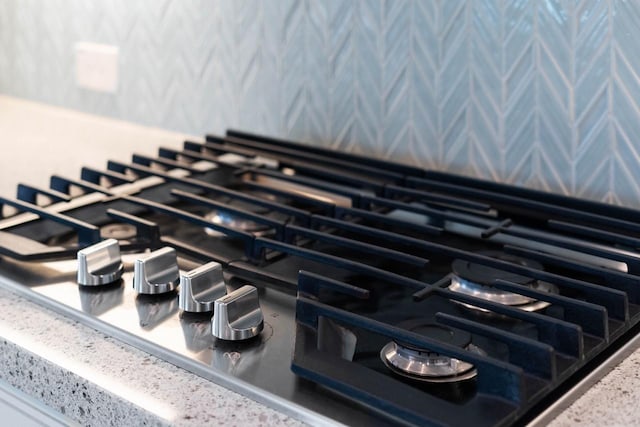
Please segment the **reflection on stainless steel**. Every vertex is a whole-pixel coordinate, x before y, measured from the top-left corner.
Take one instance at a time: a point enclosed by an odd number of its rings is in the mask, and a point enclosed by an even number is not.
[[[200,161],[196,161],[189,164],[189,167],[196,170],[204,172],[213,170],[218,168],[218,165],[214,163],[204,160],[198,160]],[[188,162],[188,159],[183,156],[179,155],[178,157],[178,161],[181,161]]]
[[[136,291],[141,294],[158,294],[170,292],[177,288],[179,281],[179,271],[175,249],[169,247],[165,247],[135,260],[133,286]]]
[[[219,339],[233,341],[245,340],[257,336],[262,330],[264,326],[264,321],[257,290],[254,286],[246,285],[215,301],[214,310],[214,314],[212,322],[212,335]]]
[[[422,214],[401,209],[394,209],[387,213],[386,216],[399,221],[403,221],[407,223],[421,225],[425,225],[429,223],[429,218]],[[410,204],[415,206],[415,203]]]
[[[202,313],[192,313],[184,312],[180,317],[180,323],[184,336],[184,341],[187,349],[193,352],[197,353],[212,347],[211,322],[210,315]]]
[[[467,362],[423,349],[414,349],[391,341],[380,351],[380,356],[384,364],[394,373],[415,380],[433,383],[455,383],[469,380],[477,376],[477,372],[473,365]],[[487,354],[478,347],[472,344],[468,344],[465,349],[470,352],[482,355]]]
[[[47,210],[53,213],[61,213],[103,201],[109,197],[105,194],[96,192],[78,195],[72,190],[72,194],[76,197],[69,201],[56,203],[47,207]],[[150,176],[152,177],[141,178],[134,182],[120,185],[109,189],[111,193],[122,196],[135,194],[144,189],[155,186],[164,182],[162,178]],[[38,215],[31,213],[21,213],[16,215],[0,220],[0,230],[16,226],[37,219]],[[176,169],[169,171],[169,174],[175,176],[187,176],[188,172]]]
[[[351,207],[352,203],[351,199],[347,197],[315,188],[295,183],[261,175],[256,177],[256,182],[264,186],[306,197],[310,199],[335,204],[336,206],[347,207]]]
[[[517,246],[524,248],[540,251],[567,259],[624,272],[628,272],[628,267],[626,263],[569,249],[533,240],[497,232],[498,233],[486,239],[493,242]],[[639,255],[635,253],[611,246],[605,246],[595,243],[544,232],[535,230],[535,234],[558,241],[572,242],[605,250],[613,253],[617,253],[640,259]],[[483,228],[468,225],[452,221],[446,221],[444,226],[446,230],[452,233],[480,239]],[[524,231],[528,228],[519,226],[512,226],[511,229]],[[498,224],[494,221],[488,221],[487,228]],[[478,217],[469,217],[477,221]]]
[[[258,155],[253,157],[248,157],[233,153],[226,153],[217,156],[216,161],[220,163],[237,166],[244,165],[260,166],[264,166],[271,169],[277,169],[279,165],[278,160],[271,158]]]
[[[237,166],[245,164],[249,164],[250,158],[238,154],[232,153],[223,153],[225,154],[218,155],[216,159],[217,162],[225,164]]]
[[[245,370],[250,368],[248,361],[243,358],[241,352],[230,350],[232,351],[220,351],[215,353],[215,357],[213,361],[214,366],[224,372],[231,374],[236,375]]]
[[[177,296],[173,294],[153,295],[141,295],[137,295],[135,304],[138,315],[140,327],[149,330],[154,328],[170,317],[175,316],[178,312],[178,301]]]
[[[259,237],[268,233],[270,229],[267,225],[258,223],[254,221],[231,214],[226,212],[214,210],[205,215],[205,219],[214,223],[238,230],[249,232]],[[205,228],[205,232],[210,236],[221,237],[225,236],[225,234],[211,228]]]
[[[333,413],[342,420],[351,420],[357,424],[371,423],[371,419],[361,415],[358,423],[351,406],[337,402],[328,395],[314,395],[304,392],[304,385],[299,382],[286,361],[290,360],[296,334],[295,321],[295,296],[267,290],[261,296],[260,304],[265,317],[264,328],[258,338],[237,342],[218,340],[206,329],[182,320],[185,316],[178,316],[177,295],[173,294],[151,296],[137,295],[131,285],[133,278],[132,267],[139,254],[122,253],[125,270],[122,280],[122,303],[99,314],[92,314],[83,310],[78,295],[75,260],[50,262],[44,265],[4,259],[0,263],[2,275],[1,286],[73,319],[89,323],[98,330],[201,376],[313,425],[336,425],[333,421],[305,407],[330,407]],[[194,262],[178,257],[179,269],[187,271],[198,267]],[[161,327],[153,328],[149,326],[158,324],[158,319],[163,319]],[[189,317],[202,317],[202,314],[189,314]],[[207,336],[210,344],[204,344]],[[210,320],[203,319],[210,325]]]
[[[244,359],[241,352],[230,350],[232,351],[218,351],[214,354],[214,358],[212,361],[213,366],[222,371],[233,375],[237,375],[248,368],[250,369],[249,361]]]
[[[252,340],[238,341],[215,340],[213,346],[215,350],[213,358],[211,362],[215,368],[235,376],[255,376],[265,373],[257,371],[252,362],[257,358],[266,357],[267,343],[274,333],[273,327],[265,322],[263,331],[258,337]]]
[[[77,276],[78,284],[85,286],[97,286],[112,283],[120,279],[124,271],[124,267],[121,259],[120,248],[117,240],[113,239],[109,239],[78,251],[77,256],[78,265]]]
[[[136,227],[133,225],[125,223],[112,223],[100,227],[100,234],[103,239],[115,239],[120,241],[132,239],[136,237],[137,231]]]
[[[179,306],[181,310],[188,312],[208,312],[213,311],[214,301],[226,294],[226,287],[223,278],[222,266],[219,263],[211,262],[185,273],[180,276],[180,283]]]
[[[88,287],[78,287],[80,301],[81,307],[83,312],[96,316],[101,315],[123,303],[124,289],[122,281],[116,283],[98,288]]]
[[[342,359],[352,361],[356,350],[357,338],[353,332],[329,319],[325,318],[320,318],[318,322],[318,349],[333,354],[339,354]]]

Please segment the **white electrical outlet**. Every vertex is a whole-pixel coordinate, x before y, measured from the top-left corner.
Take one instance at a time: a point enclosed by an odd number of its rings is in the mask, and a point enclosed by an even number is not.
[[[75,44],[76,64],[76,82],[79,87],[101,92],[112,93],[116,92],[118,84],[118,47],[116,46],[84,42],[79,42]]]

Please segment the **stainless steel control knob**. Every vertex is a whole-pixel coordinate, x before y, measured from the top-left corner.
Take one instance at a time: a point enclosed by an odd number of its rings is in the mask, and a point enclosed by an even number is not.
[[[134,272],[133,287],[135,291],[141,294],[160,294],[169,292],[175,290],[179,282],[179,269],[177,263],[177,257],[175,249],[169,247],[165,247],[155,251],[142,258],[136,259],[134,266]]]
[[[78,284],[85,286],[98,286],[112,283],[120,279],[124,270],[118,241],[114,239],[108,239],[78,251],[77,256],[78,265],[77,278]]]
[[[184,311],[189,312],[209,312],[214,310],[214,300],[223,297],[226,293],[226,287],[224,282],[222,268],[220,264],[216,262],[210,262],[180,276],[179,308]]]
[[[262,330],[264,326],[264,321],[262,312],[260,307],[257,289],[251,285],[246,285],[216,300],[214,304],[214,313],[212,321],[212,334],[219,339],[226,340],[235,341],[248,339],[257,336]]]

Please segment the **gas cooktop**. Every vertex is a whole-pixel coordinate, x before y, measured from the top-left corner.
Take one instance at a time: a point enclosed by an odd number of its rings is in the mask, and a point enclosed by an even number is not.
[[[15,198],[0,198],[0,284],[197,374],[227,386],[310,423],[414,425],[511,425],[532,419],[638,332],[640,291],[640,220],[633,210],[414,167],[231,130],[225,137],[207,136],[206,143],[185,142],[183,150],[160,148],[157,158],[133,154],[131,163],[109,161],[105,170],[83,168],[79,180],[53,175],[49,189],[20,184]]]

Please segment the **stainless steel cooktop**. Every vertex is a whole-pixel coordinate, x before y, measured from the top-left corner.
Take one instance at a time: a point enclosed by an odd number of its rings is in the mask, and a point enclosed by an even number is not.
[[[508,425],[528,421],[559,401],[572,385],[602,370],[603,361],[636,335],[640,322],[640,223],[636,211],[407,166],[233,131],[225,137],[208,136],[205,144],[185,142],[183,150],[160,148],[158,157],[133,155],[131,163],[109,161],[105,170],[83,168],[80,179],[53,176],[48,190],[20,184],[17,199],[0,197],[5,216],[0,222],[0,285],[168,361],[310,423],[417,425]]]

